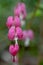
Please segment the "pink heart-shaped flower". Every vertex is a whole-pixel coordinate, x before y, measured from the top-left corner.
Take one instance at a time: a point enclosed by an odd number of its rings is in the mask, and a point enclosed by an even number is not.
[[[9,50],[10,54],[14,56],[18,53],[19,49],[19,47],[18,46],[10,45]]]

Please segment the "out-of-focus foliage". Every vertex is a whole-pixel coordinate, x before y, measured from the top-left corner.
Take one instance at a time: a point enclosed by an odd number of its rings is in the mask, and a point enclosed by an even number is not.
[[[43,60],[41,60],[40,65],[43,65]]]

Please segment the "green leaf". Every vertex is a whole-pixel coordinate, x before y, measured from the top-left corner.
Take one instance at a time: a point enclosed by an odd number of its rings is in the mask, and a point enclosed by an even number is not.
[[[42,14],[41,10],[37,10],[35,14],[37,15],[34,16],[40,16]]]

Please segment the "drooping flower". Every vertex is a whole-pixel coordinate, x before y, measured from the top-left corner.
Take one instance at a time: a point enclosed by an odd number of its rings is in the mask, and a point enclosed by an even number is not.
[[[32,30],[28,30],[28,36],[30,40],[33,40],[34,38],[34,32]]]
[[[19,46],[17,44],[15,45],[10,45],[9,47],[9,51],[12,56],[16,56],[16,54],[17,54],[19,50]]]
[[[23,39],[24,41],[27,37],[27,30],[24,30],[23,33]]]
[[[7,19],[6,25],[9,29],[13,24],[13,16],[9,16]]]
[[[14,14],[17,16],[22,17],[22,19],[26,18],[27,13],[26,12],[26,7],[24,3],[18,3],[18,4],[14,9]]]
[[[13,40],[15,36],[15,27],[13,26],[9,29],[8,34],[8,38],[9,40]]]
[[[17,16],[15,16],[14,19],[14,23],[15,27],[20,27],[21,25],[20,18]]]
[[[21,40],[23,36],[23,32],[21,28],[19,27],[16,28],[16,33],[19,40]]]

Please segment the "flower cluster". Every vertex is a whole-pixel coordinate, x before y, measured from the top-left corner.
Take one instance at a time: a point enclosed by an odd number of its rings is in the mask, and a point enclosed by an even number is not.
[[[32,30],[26,31],[27,30],[23,31],[21,27],[22,25],[22,21],[25,20],[26,16],[27,16],[26,11],[26,7],[24,3],[18,3],[16,7],[14,9],[14,16],[9,16],[7,19],[6,26],[7,26],[9,31],[8,32],[8,39],[12,41],[15,40],[15,45],[13,45],[13,44],[9,46],[9,50],[10,54],[13,56],[13,61],[17,60],[15,58],[15,57],[17,54],[19,50],[19,48],[18,41],[16,40],[27,40],[27,37],[29,41],[29,39],[32,40],[34,36],[34,34]]]

